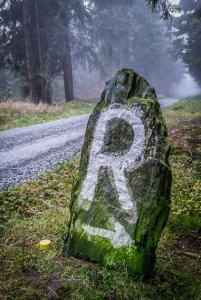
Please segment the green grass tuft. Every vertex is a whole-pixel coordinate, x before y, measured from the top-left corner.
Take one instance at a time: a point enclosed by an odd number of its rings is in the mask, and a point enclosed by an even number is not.
[[[183,110],[183,112],[189,111],[190,112],[193,114],[197,112],[201,112],[201,96],[199,95],[197,96],[195,96],[182,99],[180,101],[176,102],[172,105],[171,105],[170,109],[173,110]]]

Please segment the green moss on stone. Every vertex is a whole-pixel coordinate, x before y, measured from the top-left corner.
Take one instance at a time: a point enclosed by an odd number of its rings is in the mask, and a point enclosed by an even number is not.
[[[69,254],[83,259],[97,262],[97,261],[106,267],[113,269],[120,270],[126,270],[132,276],[139,278],[144,277],[145,273],[147,276],[151,271],[153,267],[153,262],[155,261],[155,257],[153,257],[153,253],[143,248],[139,248],[138,246],[132,245],[128,247],[113,248],[109,240],[103,237],[97,236],[92,236],[89,238],[82,229],[81,231],[75,232],[71,239],[70,244],[68,251]]]
[[[162,231],[166,223],[170,208],[171,171],[168,160],[170,148],[170,141],[167,136],[167,130],[154,89],[149,85],[147,81],[132,70],[122,70],[117,73],[114,79],[108,82],[100,100],[89,119],[82,151],[78,177],[74,182],[70,209],[71,215],[68,233],[65,244],[64,251],[67,254],[76,256],[98,262],[108,267],[122,270],[127,269],[129,273],[139,278],[148,275],[153,269],[155,262],[155,250]],[[136,169],[125,173],[137,212],[137,223],[130,213],[121,209],[112,171],[106,167],[100,168],[94,198],[92,202],[86,199],[81,207],[78,204],[78,199],[87,171],[90,150],[93,140],[96,126],[99,118],[103,110],[107,110],[113,104],[129,109],[133,107],[137,108],[143,111],[142,121],[145,127],[145,163]],[[120,155],[129,148],[135,135],[124,120],[120,130],[118,120],[113,119],[108,126],[108,134],[105,138],[105,144],[102,150],[109,154],[116,152]],[[131,246],[115,248],[109,239],[99,236],[91,236],[84,231],[83,226],[89,225],[96,228],[100,228],[114,231],[114,224],[117,220],[134,242]],[[124,138],[124,132],[128,133]]]

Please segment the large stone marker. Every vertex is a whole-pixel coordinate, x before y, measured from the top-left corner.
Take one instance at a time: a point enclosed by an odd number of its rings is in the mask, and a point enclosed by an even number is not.
[[[127,270],[135,276],[140,277],[150,274],[155,263],[155,250],[162,230],[168,218],[170,206],[171,173],[168,159],[170,147],[166,127],[154,89],[147,81],[132,70],[124,69],[117,73],[115,77],[107,82],[100,100],[89,119],[82,151],[79,173],[74,183],[70,208],[71,216],[68,235],[65,244],[64,253],[97,262],[109,267]]]

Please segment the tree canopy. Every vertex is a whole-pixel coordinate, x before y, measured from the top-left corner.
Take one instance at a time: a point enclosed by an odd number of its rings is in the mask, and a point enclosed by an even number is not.
[[[178,57],[182,58],[188,69],[190,74],[194,77],[198,84],[201,86],[201,25],[201,0],[191,0],[193,1],[185,0],[181,0],[179,6],[182,10],[181,16],[174,18],[171,24],[170,33],[173,37],[174,55],[177,59]]]
[[[113,35],[120,36],[122,41],[127,42],[121,35],[126,33],[132,35],[128,29],[117,28],[117,23],[114,17],[107,16],[116,28],[110,24],[111,30],[106,34],[107,30],[96,45],[96,37],[101,33],[97,31],[97,19],[93,17],[99,13],[99,23],[103,22],[102,18],[104,14],[104,10],[110,11],[115,4],[119,8],[122,4],[127,5],[140,6],[140,3],[133,0],[116,0],[112,1],[102,0],[26,0],[2,0],[0,4],[0,69],[6,68],[11,70],[26,82],[27,90],[30,94],[32,101],[36,103],[40,101],[51,103],[51,88],[52,80],[58,75],[63,74],[65,90],[66,101],[72,100],[74,96],[73,89],[73,65],[77,62],[82,63],[93,68],[104,69],[104,64],[101,60],[101,46],[106,45],[108,54],[111,49],[111,43],[105,43]],[[159,12],[162,19],[167,19],[171,17],[172,9],[168,0],[144,0],[153,12]],[[136,31],[139,26],[132,16],[128,14],[129,20],[134,23],[136,27]],[[118,9],[119,16],[115,16],[122,18],[121,13]],[[133,39],[128,38],[130,45]],[[132,58],[131,52],[129,60],[133,59]],[[130,26],[134,29],[134,24]]]
[[[105,73],[110,77],[121,68],[132,68],[147,79],[150,83],[154,85],[157,91],[161,94],[171,95],[171,86],[180,81],[184,71],[181,64],[175,62],[170,53],[172,48],[169,38],[165,37],[166,29],[163,21],[158,19],[158,15],[152,14],[147,10],[144,2],[137,2],[130,6],[122,4],[114,5],[109,8],[100,10],[98,6],[95,17],[97,28],[95,37],[96,45],[98,69]]]

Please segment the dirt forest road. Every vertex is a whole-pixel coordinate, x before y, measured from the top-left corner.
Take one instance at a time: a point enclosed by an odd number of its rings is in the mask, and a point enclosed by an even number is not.
[[[90,114],[83,115],[74,117],[27,127],[6,131],[0,133],[0,190],[7,190],[22,182],[26,182],[36,177],[43,172],[51,169],[64,160],[70,160],[80,151],[82,146],[87,123]],[[159,101],[161,105],[161,110],[179,100],[168,98]]]

